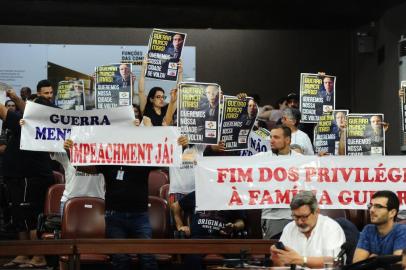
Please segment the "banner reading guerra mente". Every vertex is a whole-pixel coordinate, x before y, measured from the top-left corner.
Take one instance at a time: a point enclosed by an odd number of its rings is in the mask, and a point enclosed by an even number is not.
[[[63,146],[64,140],[68,139],[70,135],[72,126],[95,125],[132,125],[131,121],[135,120],[135,118],[132,106],[119,107],[114,109],[81,111],[65,110],[49,107],[31,102],[27,102],[24,113],[25,124],[22,126],[20,148],[24,150],[54,152],[64,152]]]
[[[406,158],[402,156],[360,157],[346,157],[330,156],[326,157],[308,156],[303,156],[291,158],[290,156],[274,156],[269,152],[247,157],[206,157],[199,160],[195,170],[196,186],[196,202],[197,210],[223,210],[277,208],[288,208],[293,196],[301,190],[311,190],[315,192],[321,208],[330,209],[342,208],[353,209],[365,209],[370,200],[373,193],[379,190],[390,190],[397,193],[401,204],[401,209],[406,209]]]
[[[180,134],[176,127],[159,127],[111,126],[87,126],[81,127],[77,126],[72,128],[71,138],[74,143],[70,153],[71,161],[72,165],[78,166],[97,165],[117,165],[140,166],[156,166],[160,167],[167,166],[181,166],[182,147],[178,145],[177,140]]]

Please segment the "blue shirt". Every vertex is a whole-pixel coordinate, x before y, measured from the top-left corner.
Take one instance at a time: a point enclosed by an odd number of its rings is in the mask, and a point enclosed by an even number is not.
[[[392,229],[388,234],[384,236],[380,236],[377,230],[377,225],[369,224],[364,227],[361,233],[360,238],[358,242],[357,247],[365,250],[372,254],[381,255],[391,255],[397,250],[401,250],[406,249],[406,224],[395,224]]]

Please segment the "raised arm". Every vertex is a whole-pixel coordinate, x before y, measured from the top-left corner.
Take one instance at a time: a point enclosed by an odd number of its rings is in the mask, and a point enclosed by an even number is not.
[[[19,97],[17,96],[16,92],[12,89],[8,89],[6,93],[9,98],[15,103],[17,108],[23,113],[25,108],[26,103]]]
[[[147,101],[147,97],[145,93],[145,75],[146,69],[148,62],[147,56],[145,56],[142,63],[141,70],[140,78],[138,84],[138,91],[140,104],[140,108],[142,115],[144,112]]]
[[[170,93],[170,101],[168,105],[167,111],[164,118],[164,122],[168,125],[171,125],[173,118],[173,116],[177,108],[177,89],[172,89]]]

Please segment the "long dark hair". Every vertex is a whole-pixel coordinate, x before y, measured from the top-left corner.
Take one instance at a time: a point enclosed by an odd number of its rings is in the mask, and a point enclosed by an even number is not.
[[[149,94],[148,94],[145,108],[145,112],[152,110],[153,110],[153,105],[150,99],[153,99],[157,91],[162,91],[164,93],[166,92],[160,87],[153,87],[149,92]]]

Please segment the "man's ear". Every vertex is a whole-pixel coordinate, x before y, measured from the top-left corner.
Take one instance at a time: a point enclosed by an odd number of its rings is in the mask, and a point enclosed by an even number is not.
[[[391,209],[389,212],[390,219],[391,217],[393,219],[397,213],[397,210],[396,209]]]

